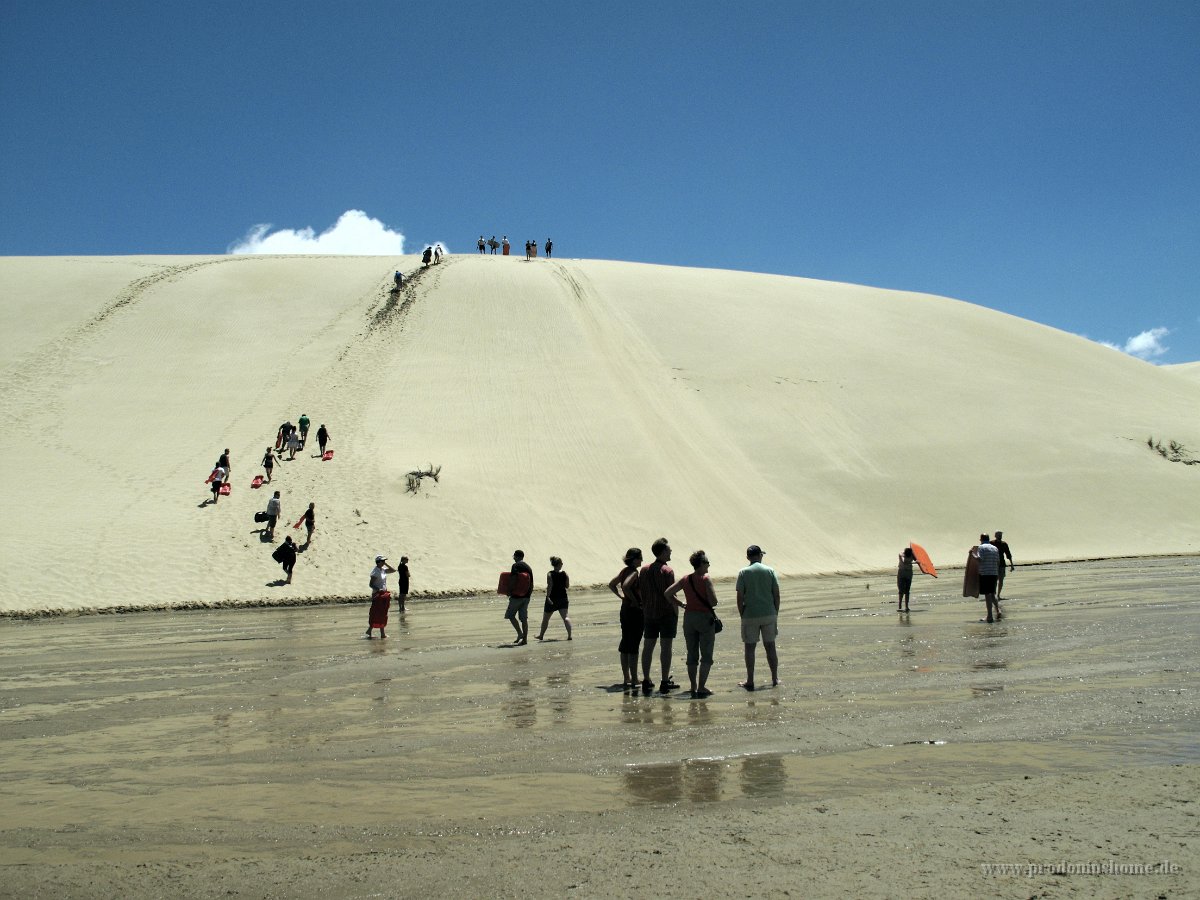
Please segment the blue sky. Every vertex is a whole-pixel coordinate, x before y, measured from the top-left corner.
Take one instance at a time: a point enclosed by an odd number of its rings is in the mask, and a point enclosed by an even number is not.
[[[0,255],[221,253],[258,225],[324,232],[348,210],[359,210],[405,236],[410,251],[434,239],[468,252],[480,232],[556,241],[556,254],[771,272],[946,294],[1118,345],[1144,333],[1139,352],[1157,362],[1200,361],[1200,4],[1193,2],[981,2],[675,2],[537,3],[227,2],[6,0],[0,8]]]

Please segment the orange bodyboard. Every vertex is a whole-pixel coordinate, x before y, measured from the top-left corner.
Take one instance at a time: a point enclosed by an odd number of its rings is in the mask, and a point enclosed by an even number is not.
[[[252,481],[251,487],[255,489],[259,488],[264,482],[264,476],[255,476]]]
[[[323,453],[322,458],[325,462],[333,459],[334,454],[334,450],[328,450]]]
[[[218,491],[220,495],[231,495],[231,484],[227,482],[222,484]]]
[[[937,571],[925,549],[915,542],[911,542],[910,546],[921,573],[937,578]]]

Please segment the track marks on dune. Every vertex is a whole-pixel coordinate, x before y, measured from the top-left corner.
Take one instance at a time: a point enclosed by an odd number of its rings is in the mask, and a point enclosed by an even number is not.
[[[0,418],[11,427],[20,428],[31,419],[62,414],[58,398],[78,374],[79,362],[85,358],[85,349],[99,339],[105,325],[115,316],[139,303],[158,286],[178,280],[199,269],[218,264],[236,261],[234,257],[221,257],[183,264],[163,266],[126,286],[99,312],[82,324],[35,348],[8,367],[0,377]]]
[[[723,425],[715,421],[705,401],[681,369],[671,366],[636,322],[626,318],[611,304],[605,302],[580,271],[572,271],[569,263],[556,263],[554,273],[573,298],[597,357],[610,370],[613,386],[629,396],[628,429],[643,436],[631,439],[634,445],[661,446],[674,462],[661,486],[665,495],[690,496],[698,485],[705,485],[706,507],[744,510],[741,525],[761,537],[773,533],[778,518],[808,522],[811,533],[819,533],[810,517],[764,476]],[[704,508],[696,508],[697,522],[704,515]]]
[[[110,304],[94,316],[81,329],[80,336],[86,336],[94,329],[102,325],[113,316],[125,309],[141,301],[145,295],[161,284],[177,281],[194,271],[217,264],[239,261],[245,258],[232,256],[207,259],[180,265],[162,267],[149,275],[133,282],[117,295]]]
[[[386,278],[353,308],[363,317],[362,325],[335,354],[332,363],[315,374],[302,394],[315,401],[308,405],[324,407],[326,419],[340,423],[334,429],[336,436],[368,433],[367,411],[389,379],[388,372],[403,363],[403,341],[397,340],[405,333],[405,323],[418,302],[436,288],[446,266],[454,263],[445,257],[439,265],[419,268],[405,275],[404,287],[397,292],[392,282],[392,268],[387,269]],[[344,493],[338,503],[349,504],[367,512],[367,519],[373,519],[378,508],[376,473],[360,469],[356,477],[342,485]],[[343,451],[353,449],[348,437],[338,443]],[[364,557],[369,548],[363,547]]]

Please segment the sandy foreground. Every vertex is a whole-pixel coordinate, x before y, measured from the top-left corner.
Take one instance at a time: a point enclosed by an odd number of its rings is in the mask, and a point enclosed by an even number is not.
[[[0,259],[0,421],[5,425],[4,516],[0,523],[0,613],[287,601],[362,596],[375,554],[411,557],[415,591],[432,596],[491,589],[517,546],[541,567],[551,554],[563,557],[576,585],[607,583],[626,548],[666,534],[678,549],[706,548],[716,577],[736,574],[748,543],[759,543],[783,574],[886,569],[910,539],[923,544],[939,564],[958,563],[981,531],[1004,530],[1019,562],[1200,553],[1200,466],[1169,462],[1146,443],[1174,441],[1200,457],[1200,381],[1188,368],[1163,369],[1055,329],[948,298],[786,277],[603,261],[454,255],[392,295],[392,272],[419,273],[415,257],[160,257]],[[276,487],[283,493],[284,533],[312,501],[319,531],[285,589],[255,517]],[[304,414],[329,426],[335,458],[323,463],[312,446],[277,466],[271,489],[249,487],[280,424]],[[224,447],[231,450],[233,494],[213,506],[203,482]],[[440,480],[407,493],[406,473],[440,465]],[[50,575],[66,558],[72,577]]]
[[[977,621],[982,604],[959,597],[959,572],[916,581],[912,614],[896,615],[889,577],[800,577],[785,580],[780,643],[783,686],[746,694],[735,630],[719,635],[710,700],[624,694],[617,686],[617,615],[612,595],[579,591],[572,596],[573,641],[553,622],[546,643],[513,649],[500,598],[417,603],[390,624],[388,640],[364,640],[366,605],[170,612],[0,621],[0,895],[7,897],[108,897],[763,896],[1188,897],[1200,893],[1200,713],[1195,649],[1200,631],[1200,557],[1024,566],[1009,578],[1005,621],[993,626]],[[1114,873],[1120,866],[1159,866],[1156,874]],[[723,582],[717,596],[731,607],[732,587]]]

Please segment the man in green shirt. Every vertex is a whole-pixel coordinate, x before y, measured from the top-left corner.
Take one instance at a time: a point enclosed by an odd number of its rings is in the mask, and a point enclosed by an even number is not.
[[[306,414],[302,414],[298,421],[298,423],[300,434],[300,439],[302,447],[306,444],[307,433],[308,433],[310,426],[310,420]]]
[[[736,583],[737,608],[740,616],[747,676],[741,686],[750,691],[755,690],[754,675],[756,646],[761,638],[771,673],[773,687],[779,685],[776,645],[778,611],[780,603],[779,585],[775,571],[762,564],[763,550],[757,545],[750,545],[746,554],[750,565],[739,571]]]

